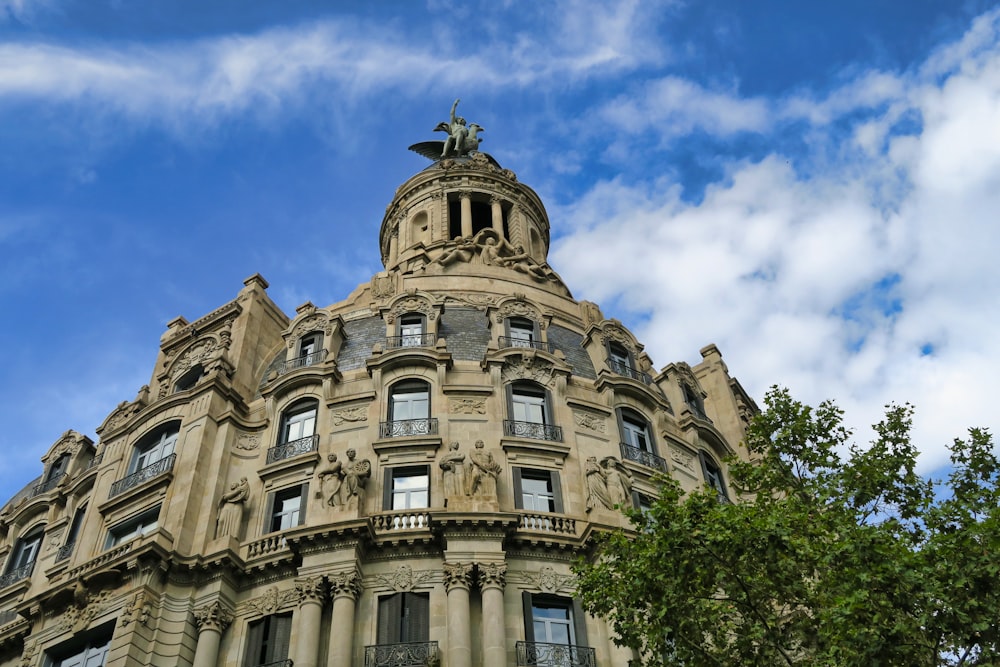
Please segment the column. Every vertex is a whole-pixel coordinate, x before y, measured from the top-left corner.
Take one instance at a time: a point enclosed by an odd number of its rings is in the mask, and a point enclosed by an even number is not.
[[[320,635],[322,610],[326,597],[326,584],[321,576],[298,578],[295,583],[300,605],[297,621],[297,640],[294,663],[299,667],[318,667],[319,649],[318,639]]]
[[[471,238],[473,234],[472,221],[471,193],[467,191],[460,192],[461,216],[461,236]]]
[[[197,643],[192,667],[216,667],[218,663],[221,635],[233,620],[233,615],[217,601],[194,610],[195,623],[198,630]]]
[[[472,667],[471,654],[470,593],[473,563],[446,563],[444,565],[444,582],[447,595],[448,637],[448,659],[444,662],[450,667]]]
[[[504,591],[507,566],[503,563],[480,563],[478,567],[478,580],[482,599],[483,667],[507,667],[504,603]]]
[[[330,667],[351,667],[352,659],[356,601],[361,591],[361,581],[360,574],[356,571],[347,571],[334,574],[329,576],[330,591],[333,602],[328,663]]]
[[[502,204],[501,206],[502,198],[495,196],[492,196],[490,201],[492,209],[492,224],[494,231],[496,231],[500,238],[506,240],[503,229]]]

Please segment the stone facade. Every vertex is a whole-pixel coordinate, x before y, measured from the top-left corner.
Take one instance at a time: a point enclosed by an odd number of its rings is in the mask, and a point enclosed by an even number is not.
[[[42,459],[44,473],[0,510],[0,667],[65,665],[243,667],[293,660],[296,667],[441,664],[451,667],[560,663],[625,667],[632,656],[615,646],[604,621],[584,615],[575,601],[571,563],[600,531],[629,524],[620,509],[656,495],[655,472],[672,475],[689,489],[708,482],[730,497],[723,457],[735,452],[755,404],[730,375],[716,347],[705,347],[699,364],[674,363],[657,372],[630,331],[589,302],[577,302],[547,262],[549,223],[540,198],[509,171],[476,154],[438,161],[402,184],[384,215],[379,242],[385,269],[340,302],[323,308],[306,303],[290,318],[273,303],[259,274],[247,279],[235,299],[192,323],[179,317],[167,325],[148,385],[113,410],[97,430],[99,443],[69,430]]]

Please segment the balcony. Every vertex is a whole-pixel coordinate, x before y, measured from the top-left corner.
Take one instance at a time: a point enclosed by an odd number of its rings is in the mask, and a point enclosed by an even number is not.
[[[504,433],[508,436],[551,441],[556,442],[563,442],[562,428],[558,426],[540,423],[509,420],[504,420]]]
[[[318,451],[319,435],[315,434],[284,443],[278,445],[269,449],[267,455],[267,464],[271,464],[283,460],[306,453]]]
[[[438,434],[438,418],[423,418],[421,419],[414,419],[380,422],[380,438],[390,438],[434,435]]]
[[[523,667],[596,667],[595,649],[589,647],[550,643],[518,641],[516,645],[517,665]]]
[[[325,360],[327,354],[326,350],[320,350],[315,352],[309,353],[287,361],[283,362],[278,369],[278,375],[280,376],[297,369],[320,364]]]
[[[371,519],[374,531],[378,534],[402,530],[428,530],[430,525],[430,516],[427,509],[415,509],[411,510],[398,510],[393,512],[374,515]]]
[[[648,374],[632,367],[625,363],[619,360],[609,358],[605,360],[609,369],[615,374],[627,377],[647,385],[653,385],[652,377]]]
[[[75,546],[75,541],[65,544],[64,546],[60,547],[56,554],[55,562],[59,562],[68,559],[72,552]]]
[[[440,664],[437,641],[428,642],[418,642],[371,645],[365,647],[365,654],[364,667],[424,667],[430,664]]]
[[[32,498],[45,493],[57,487],[62,480],[66,477],[66,473],[62,473],[50,479],[33,487],[31,493]]]
[[[0,577],[0,589],[10,586],[19,581],[26,579],[31,575],[34,566],[34,562],[33,562],[18,568],[13,569]]]
[[[575,519],[570,518],[560,514],[548,513],[525,512],[520,515],[518,523],[518,528],[524,530],[539,531],[571,536],[575,536],[576,532],[576,526]]]
[[[518,348],[525,349],[535,349],[547,352],[551,352],[551,346],[544,342],[537,340],[502,336],[498,338],[498,345],[500,349]]]
[[[423,334],[412,334],[386,337],[386,341],[385,346],[386,350],[394,349],[407,348],[435,347],[437,335],[433,334],[425,333]]]
[[[633,461],[645,466],[667,473],[667,463],[664,459],[653,453],[624,443],[620,443],[620,450],[623,459]]]
[[[147,481],[171,471],[176,458],[176,454],[172,454],[139,470],[132,474],[113,483],[108,497],[112,498]]]

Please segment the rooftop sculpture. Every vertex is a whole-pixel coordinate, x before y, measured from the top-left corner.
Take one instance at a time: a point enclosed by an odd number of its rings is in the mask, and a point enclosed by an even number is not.
[[[456,99],[451,108],[449,121],[440,122],[433,130],[447,132],[448,138],[444,141],[429,141],[412,144],[409,149],[435,161],[451,158],[467,157],[472,153],[478,153],[478,147],[482,140],[477,134],[486,130],[476,123],[467,124],[466,119],[461,116],[456,116],[456,110],[460,100]],[[497,164],[495,160],[487,154],[483,153],[492,164]]]

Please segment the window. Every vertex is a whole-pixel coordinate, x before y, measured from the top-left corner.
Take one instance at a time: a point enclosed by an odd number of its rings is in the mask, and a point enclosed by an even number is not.
[[[387,468],[385,481],[383,505],[388,510],[401,510],[425,508],[429,507],[430,492],[429,485],[429,466],[409,466],[405,467]]]
[[[624,443],[629,446],[644,452],[653,452],[652,441],[648,422],[637,413],[627,410],[619,410],[621,433]]]
[[[551,406],[548,393],[543,387],[534,383],[521,381],[513,383],[507,386],[509,416],[512,418],[505,423],[506,435],[557,441],[562,441],[562,433],[560,428],[551,424]]]
[[[86,504],[76,509],[67,537],[63,546],[58,550],[56,558],[57,561],[63,560],[69,557],[72,551],[78,536],[86,511]]]
[[[44,526],[37,526],[20,538],[15,545],[5,571],[4,577],[0,579],[3,585],[8,585],[30,576],[39,552],[44,532]]]
[[[308,488],[308,483],[297,486],[290,487],[274,493],[270,497],[270,508],[268,512],[268,524],[265,532],[276,532],[302,525],[305,517],[305,506]]]
[[[148,534],[156,530],[158,526],[158,518],[160,511],[160,505],[111,528],[108,535],[105,548],[110,548]]]
[[[378,598],[378,611],[377,644],[389,644],[415,642],[427,642],[429,638],[429,594],[425,593],[402,592]]]
[[[708,486],[716,491],[721,501],[725,502],[729,502],[728,496],[722,470],[712,457],[702,450],[699,455],[705,480]]]
[[[685,401],[695,415],[707,420],[707,418],[704,407],[704,402],[701,393],[689,384],[682,382],[681,385]]]
[[[555,471],[541,470],[513,467],[513,474],[515,508],[530,511],[563,513],[559,473]]]
[[[133,473],[153,465],[173,455],[179,434],[179,422],[172,422],[154,431],[143,438],[136,445],[131,463],[128,472]]]
[[[416,380],[406,380],[397,383],[391,387],[389,395],[388,420],[382,425],[381,437],[395,437],[433,434],[437,432],[437,420],[430,418],[430,384]]]
[[[68,642],[47,652],[47,658],[45,664],[50,667],[102,667],[106,664],[112,636],[113,625],[99,628],[93,631],[78,635]]]
[[[295,404],[285,412],[282,420],[279,444],[285,444],[312,437],[315,431],[318,402],[310,399]]]
[[[289,651],[292,620],[292,614],[274,614],[249,624],[246,655],[244,662],[244,667],[256,667],[260,665],[266,665],[287,660]]]
[[[629,375],[633,367],[630,353],[625,347],[617,343],[609,342],[608,347],[609,358],[608,359],[611,370],[615,373],[621,375]]]
[[[424,345],[424,316],[416,314],[409,314],[401,317],[399,323],[400,341],[399,343],[400,347],[418,347]]]
[[[70,460],[70,454],[66,453],[59,456],[51,465],[46,475],[45,480],[47,483],[57,479],[67,472],[68,465]]]
[[[322,349],[323,334],[320,332],[314,332],[301,337],[299,344],[299,357],[303,359],[305,365],[310,365],[318,361],[319,354]]]
[[[525,318],[509,318],[506,322],[506,338],[501,341],[501,347],[528,348],[541,348],[539,331],[537,325],[532,321]]]
[[[582,610],[575,600],[557,596],[524,592],[523,599],[526,638],[529,643],[540,643],[583,647],[587,645],[586,630]],[[556,665],[567,659],[564,653],[549,653],[543,648],[538,648],[537,661],[528,663],[535,665]],[[587,664],[572,659],[569,664]]]
[[[197,364],[181,375],[174,385],[174,393],[188,390],[194,387],[204,374],[204,370],[201,364]]]

